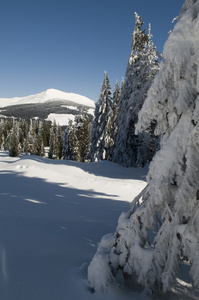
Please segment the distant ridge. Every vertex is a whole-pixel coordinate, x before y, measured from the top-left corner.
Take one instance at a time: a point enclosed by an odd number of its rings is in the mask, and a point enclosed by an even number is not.
[[[33,95],[22,97],[4,98],[0,98],[0,108],[9,106],[26,104],[39,103],[43,103],[47,101],[57,100],[61,100],[72,101],[73,103],[77,103],[83,105],[94,108],[94,101],[84,96],[78,94],[72,93],[68,93],[55,89],[47,89],[46,91]]]
[[[55,89],[47,89],[46,91],[33,95],[22,97],[4,98],[0,98],[0,117],[2,118],[11,117],[28,119],[33,118],[37,118],[49,120],[53,122],[54,120],[62,126],[67,125],[69,120],[74,120],[75,116],[81,113],[83,108],[88,115],[92,116],[94,112],[95,103],[90,99],[84,96],[73,93],[68,93]]]

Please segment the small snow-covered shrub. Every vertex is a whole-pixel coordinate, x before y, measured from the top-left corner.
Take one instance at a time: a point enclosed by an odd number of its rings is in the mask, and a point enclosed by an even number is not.
[[[88,268],[88,278],[89,286],[95,290],[95,291],[99,291],[100,290],[104,292],[106,291],[108,286],[114,279],[110,267],[108,263],[108,253],[110,249],[110,247],[112,236],[113,235],[109,234],[103,237],[99,245],[97,252],[93,258]]]

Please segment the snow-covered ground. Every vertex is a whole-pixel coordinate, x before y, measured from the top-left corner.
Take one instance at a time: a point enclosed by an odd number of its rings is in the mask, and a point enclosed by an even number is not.
[[[129,300],[146,299],[146,297],[138,295],[138,290],[131,290],[127,287],[113,285],[106,294],[92,292],[87,285],[87,267],[96,251],[97,245],[103,235],[115,231],[119,214],[129,209],[129,203],[146,184],[145,179],[147,168],[141,169],[125,168],[109,162],[91,163],[80,163],[68,161],[56,161],[34,156],[24,156],[17,158],[10,158],[6,152],[0,152],[0,281],[0,300],[7,300],[114,300]],[[178,297],[174,294],[161,298],[166,300],[173,299],[198,299],[195,295],[190,296],[190,285],[179,279]],[[187,297],[185,292],[189,293]]]

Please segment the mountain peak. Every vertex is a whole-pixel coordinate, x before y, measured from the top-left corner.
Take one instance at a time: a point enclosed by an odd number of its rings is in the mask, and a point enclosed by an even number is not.
[[[0,118],[12,117],[26,119],[36,118],[43,119],[51,121],[55,121],[62,126],[66,126],[69,120],[74,120],[75,116],[82,113],[82,107],[88,115],[92,116],[94,111],[95,103],[87,97],[72,93],[68,93],[55,89],[47,89],[47,90],[37,94],[24,97],[6,98],[0,98],[0,109]]]
[[[70,102],[70,101],[77,104],[94,108],[95,105],[93,100],[81,95],[73,93],[68,93],[55,89],[47,89],[46,91],[33,95],[23,97],[5,98],[0,98],[0,108],[17,105],[43,103],[49,101],[53,101],[60,100]]]
[[[64,98],[62,99],[69,98],[67,97],[71,94],[69,93],[68,93],[61,91],[60,90],[51,88],[52,89],[47,89],[47,90],[42,93],[44,93],[46,97],[53,98],[62,98],[60,99]]]

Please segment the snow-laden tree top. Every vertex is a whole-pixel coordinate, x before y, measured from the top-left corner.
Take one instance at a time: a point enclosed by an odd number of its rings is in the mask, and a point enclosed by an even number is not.
[[[198,62],[199,58],[199,20],[198,16],[199,4],[198,0],[194,5],[190,7],[186,13],[181,18],[170,35],[164,47],[163,55],[165,60],[161,64],[161,69],[152,86],[148,93],[147,101],[144,102],[143,108],[139,115],[139,121],[136,127],[138,131],[148,128],[153,120],[157,121],[156,133],[166,135],[167,137],[177,124],[182,113],[186,112],[189,107],[192,111],[195,109],[196,97],[199,90]]]
[[[138,119],[138,113],[142,106],[147,96],[147,92],[159,70],[159,62],[160,56],[152,40],[151,25],[149,25],[149,32],[147,36],[146,30],[142,28],[144,24],[141,17],[135,12],[135,28],[132,35],[132,46],[125,74],[125,81],[122,88],[120,100],[118,104],[119,109],[117,123],[118,131],[114,153],[113,160],[114,161],[124,166],[130,167],[131,166],[143,166],[150,160],[153,155],[155,147],[151,146],[152,142],[152,139],[149,134],[135,136],[135,125]],[[143,144],[147,145],[145,151],[140,151],[141,147]]]
[[[180,17],[185,13],[187,9],[197,1],[199,0],[186,0],[182,8],[180,13]]]

